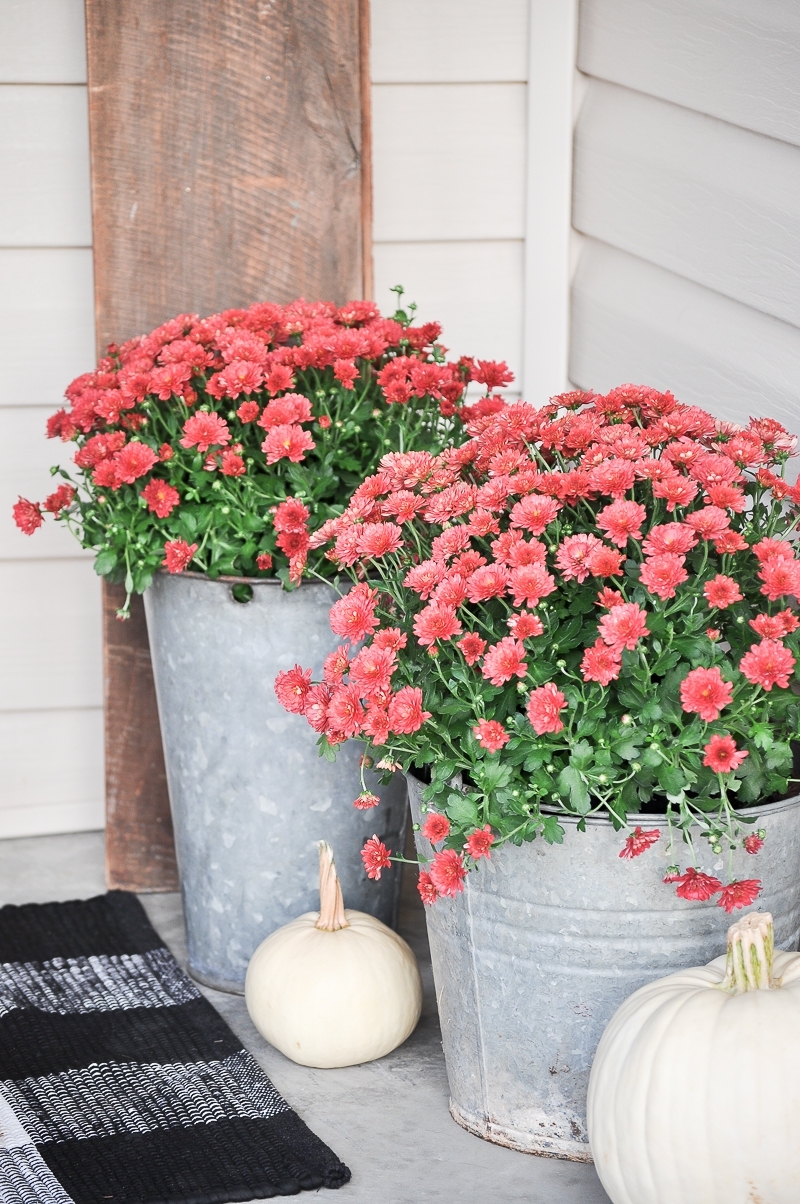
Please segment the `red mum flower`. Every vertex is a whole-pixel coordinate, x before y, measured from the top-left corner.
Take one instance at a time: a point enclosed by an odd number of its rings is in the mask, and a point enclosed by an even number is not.
[[[513,596],[514,606],[528,605],[533,607],[537,606],[540,600],[554,591],[557,587],[554,577],[540,564],[530,564],[512,569],[509,578],[509,591]]]
[[[721,534],[718,538],[713,541],[715,549],[721,555],[734,553],[745,550],[749,547],[746,540],[737,532],[732,529],[728,529]]]
[[[431,717],[431,713],[424,711],[422,707],[422,691],[417,687],[405,686],[392,697],[389,706],[389,722],[392,731],[397,734],[413,734]]]
[[[347,646],[342,645],[326,656],[323,665],[323,675],[326,682],[332,685],[337,685],[341,683],[350,666],[350,660],[347,654]]]
[[[470,632],[464,635],[461,639],[456,642],[456,646],[460,649],[468,665],[474,665],[482,656],[486,648],[487,644],[486,640],[482,638],[475,633]]]
[[[562,507],[561,503],[552,498],[536,495],[527,495],[512,508],[510,518],[512,527],[527,530],[537,536],[542,534],[546,528],[555,518]]]
[[[305,557],[310,543],[310,537],[308,532],[304,530],[285,530],[278,533],[276,542],[279,548],[289,557]]]
[[[354,383],[358,376],[358,368],[353,360],[347,360],[337,359],[334,363],[334,377],[342,384],[344,388],[350,390],[354,389]]]
[[[395,666],[395,653],[387,649],[377,648],[373,645],[361,649],[349,667],[349,679],[351,684],[357,688],[361,696],[366,699],[387,693],[391,688],[391,679]]]
[[[360,810],[372,809],[378,806],[380,802],[379,796],[367,791],[362,791],[354,801],[353,806]]]
[[[621,499],[627,491],[633,487],[635,480],[635,470],[630,461],[626,459],[606,460],[592,469],[589,475],[591,487],[599,493]]]
[[[395,524],[387,522],[381,523],[365,523],[361,529],[358,547],[359,555],[364,558],[378,558],[396,551],[403,546],[403,541],[401,528]]]
[[[268,431],[278,426],[298,424],[312,420],[311,405],[308,399],[301,394],[292,393],[270,401],[265,408],[258,424]]]
[[[353,737],[359,733],[364,715],[364,709],[360,701],[359,692],[354,685],[340,685],[334,689],[328,707],[327,717],[329,726],[337,732],[346,737]]]
[[[739,665],[740,670],[751,683],[759,685],[769,692],[774,684],[782,688],[788,688],[790,675],[795,665],[795,659],[792,653],[781,641],[767,638],[757,645],[753,645],[743,657]]]
[[[704,594],[710,606],[715,608],[724,609],[738,601],[742,600],[743,596],[735,580],[722,574],[717,574],[714,578],[705,583]]]
[[[773,601],[787,595],[800,596],[800,563],[792,559],[775,558],[762,564],[758,574],[764,583],[761,588],[761,593]]]
[[[463,890],[463,880],[466,876],[466,869],[461,855],[451,848],[436,853],[430,869],[430,875],[433,883],[441,897],[454,897]]]
[[[514,636],[520,640],[541,636],[544,632],[544,626],[539,618],[526,610],[519,614],[510,616],[508,620],[508,626]]]
[[[277,697],[282,706],[291,713],[303,714],[305,710],[306,699],[311,689],[311,669],[305,670],[299,665],[295,665],[293,669],[279,672],[275,679],[274,690]]]
[[[375,600],[378,592],[370,589],[365,583],[359,583],[346,595],[335,603],[330,610],[329,619],[332,631],[353,643],[357,643],[364,639],[380,624],[375,614]]]
[[[297,498],[288,498],[276,507],[273,520],[276,531],[304,531],[310,514],[308,508]]]
[[[717,773],[727,773],[738,768],[748,755],[748,751],[737,751],[737,747],[733,739],[728,735],[714,734],[703,750],[706,755],[703,760],[703,764]]]
[[[371,743],[378,746],[385,744],[388,738],[390,729],[389,724],[388,709],[373,702],[368,702],[366,715],[362,725],[362,732],[370,737]]]
[[[43,505],[44,510],[52,513],[57,516],[60,512],[71,504],[76,495],[76,490],[71,486],[67,484],[62,484],[51,494],[46,499]]]
[[[712,722],[719,718],[721,710],[731,702],[733,685],[722,678],[719,667],[708,668],[701,667],[691,670],[681,683],[680,690],[682,709],[688,713],[696,713],[706,722]]]
[[[221,471],[224,476],[237,477],[244,475],[246,471],[245,463],[243,457],[232,450],[227,450],[222,452],[221,463]]]
[[[142,491],[141,495],[147,504],[148,509],[160,518],[166,518],[178,503],[180,499],[178,491],[166,482],[160,480],[152,479]]]
[[[666,553],[671,553],[683,556],[697,544],[697,537],[694,531],[683,523],[671,522],[653,527],[648,534],[643,543],[643,550],[646,556],[653,556]]]
[[[763,564],[769,563],[775,560],[793,560],[794,553],[791,545],[785,541],[769,538],[765,538],[753,546],[752,550],[759,561]]]
[[[645,830],[637,826],[632,834],[628,836],[622,849],[619,854],[620,859],[633,859],[643,853],[659,840],[660,832],[656,828]]]
[[[166,566],[169,573],[174,574],[184,571],[191,561],[198,547],[196,543],[189,545],[183,540],[178,539],[165,542],[165,558],[161,564]]]
[[[431,646],[439,640],[448,640],[462,631],[462,626],[453,608],[432,602],[414,618],[413,629],[420,646]]]
[[[676,505],[684,507],[690,504],[697,495],[697,485],[692,481],[682,476],[677,472],[653,482],[653,496],[667,501],[667,509],[670,513],[674,512]]]
[[[679,897],[695,901],[706,901],[723,888],[720,880],[690,867],[683,875],[670,876],[671,881],[677,882],[676,893]]]
[[[273,561],[272,556],[268,553],[259,553],[256,558],[256,564],[259,571],[266,571],[272,568]]]
[[[472,573],[467,582],[467,596],[471,602],[476,603],[494,597],[502,595],[505,591],[509,577],[509,571],[505,566],[498,564],[490,564],[479,568]]]
[[[622,575],[622,564],[625,556],[601,543],[590,554],[587,562],[590,573],[594,576],[602,578],[617,575]]]
[[[611,542],[624,549],[627,544],[629,538],[641,539],[641,526],[646,517],[645,507],[632,501],[615,501],[600,511],[597,517],[597,526],[606,533]]]
[[[646,623],[646,613],[637,604],[623,602],[613,606],[609,613],[601,618],[598,625],[599,635],[606,644],[619,650],[626,648],[631,650],[635,649],[640,639],[649,633]]]
[[[621,670],[621,650],[607,645],[599,638],[593,646],[586,648],[580,666],[584,681],[594,681],[606,687],[611,680],[618,678]]]
[[[470,380],[485,384],[488,393],[494,389],[503,387],[513,382],[514,376],[504,361],[486,361],[478,360],[473,363],[470,370]]]
[[[642,566],[640,574],[640,581],[650,592],[657,595],[664,600],[674,597],[679,586],[688,579],[688,574],[684,566],[684,557],[673,553],[662,553],[647,559]]]
[[[12,509],[14,521],[18,528],[27,535],[31,535],[42,525],[44,521],[40,505],[20,497]]]
[[[472,730],[479,744],[485,749],[493,753],[498,751],[509,741],[510,736],[498,721],[482,719],[473,726]]]
[[[390,855],[391,851],[378,838],[376,834],[364,844],[361,853],[362,859],[368,878],[375,880],[380,880],[382,869],[390,867],[391,863]]]
[[[371,645],[375,648],[381,648],[393,651],[397,651],[406,647],[407,643],[407,636],[399,628],[393,627],[389,627],[376,632]]]
[[[524,658],[525,652],[523,644],[518,640],[512,637],[505,637],[496,644],[490,647],[486,653],[482,670],[482,675],[494,685],[499,686],[510,680],[514,677],[523,678],[527,672],[527,663]]]
[[[94,470],[92,476],[93,483],[102,488],[118,489],[122,483],[117,476],[116,465],[113,460],[104,460],[99,463]]]
[[[135,442],[129,443],[116,454],[113,460],[117,482],[132,483],[137,479],[146,474],[158,460],[156,453],[146,444]]]
[[[418,511],[425,505],[424,499],[408,490],[401,490],[392,493],[382,504],[384,514],[395,516],[400,523],[405,523],[413,520]],[[451,530],[459,530],[457,527]]]
[[[566,581],[574,579],[581,583],[593,572],[590,566],[592,554],[605,546],[596,537],[588,534],[581,534],[566,537],[559,546],[556,556],[556,565]]]
[[[447,572],[446,567],[441,561],[428,560],[416,565],[409,570],[404,579],[403,584],[415,592],[424,600],[428,599],[437,585],[443,580]]]
[[[269,373],[266,379],[266,385],[268,392],[272,395],[282,392],[293,387],[294,383],[294,378],[292,374],[291,368],[286,365],[277,364]]]
[[[754,855],[758,853],[764,844],[764,838],[757,833],[752,833],[743,840],[743,845],[747,853]]]
[[[721,483],[714,485],[710,485],[707,489],[707,499],[706,503],[722,509],[729,509],[739,513],[746,509],[746,496],[739,488],[727,483]]]
[[[735,881],[722,888],[718,905],[726,910],[729,914],[735,909],[751,905],[757,898],[761,890],[761,881],[754,879]]]
[[[450,821],[447,816],[434,812],[429,814],[422,827],[422,835],[433,844],[435,844],[447,838],[451,829]]]
[[[420,871],[418,881],[417,888],[423,903],[427,906],[431,905],[436,902],[438,896],[438,892],[429,873],[425,871]]]
[[[612,608],[624,604],[624,598],[622,594],[605,586],[597,595],[597,601],[600,606],[610,610]]]
[[[206,453],[211,446],[225,446],[230,442],[231,436],[226,421],[214,412],[200,412],[187,419],[183,427],[183,437],[180,442],[182,447],[189,449],[195,445],[200,453]]]
[[[441,605],[456,609],[463,604],[467,596],[467,580],[458,573],[450,573],[434,591],[433,600]]]
[[[537,735],[549,733],[556,733],[562,730],[564,726],[559,714],[567,705],[566,696],[558,690],[554,683],[549,683],[532,691],[529,697],[526,710],[528,718]]]
[[[310,434],[300,426],[296,424],[281,424],[272,428],[260,448],[265,453],[268,466],[286,457],[295,464],[305,459],[305,452],[313,449],[316,445]]]
[[[465,845],[467,853],[476,861],[483,857],[490,859],[491,855],[490,851],[493,841],[493,835],[490,827],[487,823],[483,828],[474,830],[467,838]]]
[[[693,530],[703,538],[710,540],[717,540],[730,525],[730,516],[723,510],[714,506],[709,506],[704,509],[695,511],[687,515],[684,522]]]
[[[800,624],[794,612],[788,609],[784,609],[775,615],[760,614],[748,622],[751,628],[763,638],[780,639],[796,630]]]
[[[251,401],[245,401],[237,409],[237,415],[243,423],[248,423],[253,421],[259,416],[260,408],[257,402]]]

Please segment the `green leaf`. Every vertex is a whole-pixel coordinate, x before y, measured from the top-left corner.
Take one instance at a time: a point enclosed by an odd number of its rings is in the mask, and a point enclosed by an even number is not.
[[[511,766],[500,761],[499,756],[485,759],[479,776],[481,785],[487,794],[507,785],[511,776]]]
[[[579,772],[574,766],[570,765],[562,770],[558,777],[558,785],[561,795],[569,796],[572,809],[584,816],[590,809],[589,794],[588,789]]]
[[[118,560],[118,556],[117,552],[111,549],[107,549],[100,552],[95,560],[94,569],[97,575],[105,576],[111,573],[117,565]]]
[[[542,834],[545,840],[549,844],[562,844],[565,834],[564,830],[558,822],[555,816],[545,816],[542,821]]]
[[[675,766],[663,762],[658,768],[657,777],[660,785],[667,794],[679,795],[687,784],[687,780],[681,769]]]
[[[478,809],[476,803],[470,798],[452,792],[448,797],[445,806],[445,810],[449,818],[460,827],[474,827],[478,825]]]
[[[585,769],[591,764],[594,756],[594,748],[587,740],[580,740],[573,745],[570,757],[570,763],[580,770]]]
[[[631,738],[622,742],[616,746],[615,750],[622,759],[629,761],[637,760],[641,753],[641,747],[635,743]]]
[[[449,699],[439,705],[438,712],[454,716],[464,716],[472,713],[472,706],[457,699]]]

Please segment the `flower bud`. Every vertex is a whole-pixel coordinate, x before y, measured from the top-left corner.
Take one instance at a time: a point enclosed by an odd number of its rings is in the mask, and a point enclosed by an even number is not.
[[[621,723],[624,725],[629,725],[633,723],[633,720],[630,714],[625,713],[621,718]]]

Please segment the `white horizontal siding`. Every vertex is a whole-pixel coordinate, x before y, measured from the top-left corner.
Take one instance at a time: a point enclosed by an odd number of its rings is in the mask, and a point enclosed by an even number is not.
[[[18,494],[41,501],[54,487],[49,465],[69,462],[75,446],[44,438],[45,418],[62,404],[65,385],[95,363],[84,17],[82,0],[1,0],[0,5],[0,287],[0,439],[13,451],[0,478],[0,773],[0,838],[101,827],[103,822],[102,692],[100,582],[92,571],[91,559],[65,529],[50,520],[32,537],[23,536],[11,522],[10,509]]]
[[[420,321],[438,320],[443,324],[443,343],[448,347],[450,359],[465,354],[488,359],[505,359],[516,374],[520,373],[522,348],[522,315],[520,303],[523,286],[523,244],[521,240],[489,242],[387,243],[374,246],[376,294],[381,299],[389,296],[389,289],[399,282],[407,288],[407,299],[418,301]]]
[[[584,72],[667,100],[786,141],[800,143],[800,6],[793,0],[581,0],[578,66]]]
[[[705,115],[610,84],[592,80],[576,128],[573,220],[577,229],[773,315],[800,326],[800,147],[760,135]]]
[[[513,83],[490,84],[412,85],[384,85],[373,88],[374,237],[376,242],[511,239],[524,238],[524,193],[526,106],[526,85]],[[423,130],[431,130],[431,136],[419,136]]]
[[[523,81],[527,80],[527,42],[528,0],[504,0],[498,4],[488,4],[483,0],[386,0],[371,0],[372,52],[372,78],[374,83],[419,83]]]
[[[800,330],[627,253],[587,239],[573,285],[572,338],[570,377],[579,387],[604,391],[617,384],[629,381],[671,390],[681,401],[702,406],[722,418],[745,424],[750,415],[773,416],[797,432],[800,413]]]
[[[46,87],[0,84],[0,162],[4,166],[0,178],[0,229],[4,246],[90,246],[92,241],[90,194],[86,185],[89,178],[89,148],[87,95],[85,87],[55,85]]]
[[[35,559],[91,557],[92,552],[84,551],[62,523],[57,523],[48,517],[43,526],[30,537],[23,535],[13,522],[11,510],[20,495],[40,502],[62,482],[60,477],[52,478],[49,471],[51,466],[59,464],[68,470],[77,471],[72,463],[75,444],[45,438],[45,424],[52,407],[0,407],[0,445],[15,449],[15,454],[9,458],[0,475],[0,559]]]
[[[56,407],[63,404],[64,388],[75,377],[95,365],[92,251],[85,248],[0,248],[0,330],[2,334],[4,363],[0,379],[0,406],[45,405]]]
[[[0,797],[0,839],[58,832],[82,830],[103,827],[104,789],[101,755],[103,719],[101,708],[0,713],[0,761],[3,766],[3,782]]]
[[[3,0],[0,10],[0,81],[11,83],[65,84],[86,82],[86,55],[84,29],[83,0]]]
[[[102,687],[100,611],[100,581],[86,560],[53,560],[0,561],[0,712],[95,707],[102,706]]]

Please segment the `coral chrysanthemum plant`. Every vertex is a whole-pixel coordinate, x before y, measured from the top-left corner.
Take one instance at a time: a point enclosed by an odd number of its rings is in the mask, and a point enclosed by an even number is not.
[[[439,848],[419,879],[425,902],[460,891],[465,873],[503,842],[562,841],[558,815],[606,815],[626,836],[619,856],[636,857],[659,839],[659,828],[628,821],[641,812],[666,813],[675,861],[682,835],[694,864],[667,872],[684,899],[717,898],[727,910],[752,903],[761,886],[756,878],[727,883],[698,869],[691,829],[699,824],[714,858],[739,846],[757,854],[764,836],[738,809],[788,792],[800,717],[797,687],[799,564],[794,541],[800,494],[783,476],[796,440],[772,419],[752,420],[746,430],[645,387],[623,386],[604,396],[578,393],[556,397],[542,409],[487,399],[462,411],[471,439],[435,457],[424,452],[386,455],[376,473],[359,486],[347,511],[320,530],[334,539],[332,554],[357,582],[331,609],[331,627],[345,641],[317,684],[299,667],[276,680],[278,697],[319,731],[324,752],[353,736],[368,742],[381,766],[397,764],[429,772],[423,833]],[[374,837],[362,853],[370,876],[378,877],[392,854]],[[378,803],[365,793],[356,805]]]
[[[458,411],[470,379],[494,386],[511,380],[505,366],[468,360],[447,363],[437,323],[412,326],[413,305],[385,320],[373,302],[355,301],[343,306],[297,301],[285,306],[263,303],[202,318],[181,314],[145,336],[111,347],[95,370],[76,379],[66,391],[70,405],[48,420],[47,435],[77,443],[75,476],[56,469],[65,480],[42,504],[21,499],[13,509],[17,525],[32,535],[48,511],[68,526],[85,546],[97,550],[96,572],[126,586],[127,594],[143,591],[162,564],[173,574],[189,568],[208,574],[253,577],[275,573],[291,588],[307,570],[330,577],[336,570],[321,550],[312,554],[311,536],[327,520],[342,512],[356,486],[373,471],[388,448],[439,451],[448,440],[462,440]]]

